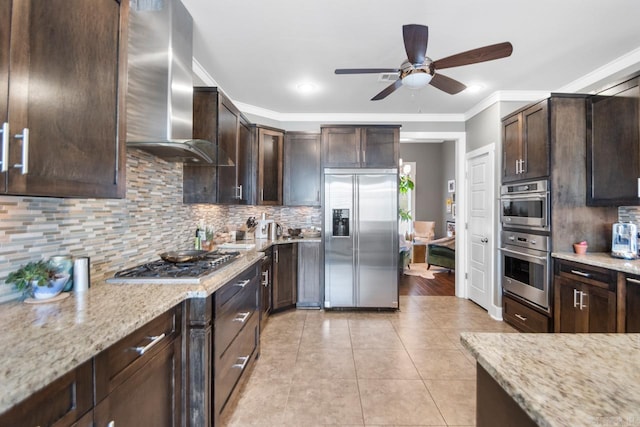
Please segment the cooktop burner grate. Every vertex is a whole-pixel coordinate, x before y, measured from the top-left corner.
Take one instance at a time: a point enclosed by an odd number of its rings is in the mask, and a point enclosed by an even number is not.
[[[162,260],[159,260],[143,264],[117,272],[114,276],[116,278],[199,278],[211,273],[234,261],[240,252],[225,252],[213,251],[204,255],[204,257],[196,261],[179,263],[174,263]]]

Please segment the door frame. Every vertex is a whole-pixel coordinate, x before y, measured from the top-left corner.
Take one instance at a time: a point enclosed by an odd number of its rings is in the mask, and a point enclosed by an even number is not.
[[[502,316],[501,297],[496,293],[501,289],[496,280],[496,273],[500,265],[499,258],[497,255],[498,241],[497,237],[499,228],[498,220],[496,214],[498,208],[496,195],[498,190],[496,179],[497,174],[496,167],[496,143],[490,143],[466,154],[464,164],[464,191],[465,199],[469,199],[470,183],[468,175],[470,161],[478,157],[488,155],[489,171],[490,177],[488,181],[493,184],[488,187],[490,203],[489,210],[492,221],[488,237],[489,240],[487,253],[491,258],[488,263],[489,267],[489,291],[491,295],[488,312],[491,317],[498,320],[502,320]],[[470,208],[465,207],[464,211],[465,237],[465,243],[468,235],[466,228],[470,215]],[[470,269],[470,256],[465,252],[464,276],[467,276]],[[464,284],[465,287],[464,292],[466,298],[468,298],[470,284],[469,280],[465,279]],[[464,251],[469,252],[468,245],[464,244]]]

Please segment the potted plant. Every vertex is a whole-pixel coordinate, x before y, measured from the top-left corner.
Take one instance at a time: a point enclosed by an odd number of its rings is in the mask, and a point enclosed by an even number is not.
[[[23,292],[23,296],[31,296],[36,299],[47,299],[57,296],[62,290],[69,278],[69,274],[60,273],[57,267],[52,264],[48,261],[40,261],[30,262],[8,275],[6,283],[13,284],[16,289]]]

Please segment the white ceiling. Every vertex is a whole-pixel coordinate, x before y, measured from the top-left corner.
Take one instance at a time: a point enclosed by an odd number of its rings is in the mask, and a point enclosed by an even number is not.
[[[194,18],[194,58],[203,68],[199,71],[214,80],[234,101],[280,113],[467,114],[482,101],[499,91],[574,91],[600,84],[603,77],[615,71],[619,75],[640,69],[640,0],[538,0],[525,2],[510,0],[406,0],[399,2],[372,0],[182,0]],[[508,40],[515,47],[511,57],[490,62],[443,70],[444,74],[467,84],[482,84],[485,88],[480,92],[449,95],[430,86],[416,92],[403,87],[382,101],[369,100],[389,83],[378,82],[378,75],[334,75],[334,68],[397,68],[406,57],[402,37],[402,25],[411,23],[429,25],[429,42],[427,56],[435,60],[463,51]],[[309,81],[318,87],[314,94],[302,95],[296,91],[296,85]]]

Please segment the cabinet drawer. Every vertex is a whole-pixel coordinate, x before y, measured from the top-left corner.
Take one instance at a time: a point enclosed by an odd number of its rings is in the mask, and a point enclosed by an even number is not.
[[[548,317],[505,295],[503,298],[503,317],[506,322],[523,332],[549,332],[550,324],[550,320]]]
[[[556,261],[556,275],[578,281],[592,284],[615,291],[615,286],[617,279],[615,271],[607,269],[579,263],[575,263],[567,261]]]
[[[225,353],[220,358],[215,360],[215,385],[214,389],[215,403],[215,410],[220,414],[235,386],[244,371],[249,365],[255,354],[258,338],[258,315],[252,315],[242,332],[235,338]]]
[[[174,338],[180,334],[180,326],[181,306],[177,306],[151,321],[96,356],[95,361],[96,395],[96,402],[100,401],[149,360],[160,350],[173,341]]]
[[[56,380],[0,416],[0,426],[53,426],[57,427],[70,426],[80,419],[82,415],[91,409],[93,402],[92,362],[88,361],[79,367]],[[78,423],[79,426],[85,426],[89,424]]]
[[[257,264],[252,266],[235,277],[226,285],[215,292],[215,314],[217,319],[218,313],[230,310],[227,306],[234,303],[231,302],[235,296],[249,286],[249,282],[258,276],[257,268],[259,267]]]
[[[255,275],[233,298],[224,305],[224,309],[216,312],[214,335],[216,354],[218,358],[224,353],[229,345],[244,326],[248,324],[251,319],[257,315],[257,301],[258,279]],[[236,287],[235,282],[226,286],[228,287]]]

